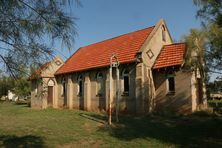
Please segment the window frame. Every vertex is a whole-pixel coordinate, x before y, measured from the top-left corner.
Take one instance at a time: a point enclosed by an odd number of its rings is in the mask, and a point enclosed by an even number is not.
[[[174,73],[171,73],[167,74],[167,95],[174,95],[176,93],[176,89],[175,74]],[[170,89],[173,88],[172,90]]]
[[[79,75],[77,79],[77,96],[82,97],[83,95],[83,79],[82,75]]]
[[[122,73],[123,85],[123,96],[129,96],[130,88],[130,77],[128,69],[124,69]],[[127,92],[125,85],[126,87],[125,78],[126,76],[128,80],[128,90]]]
[[[163,24],[161,28],[162,30],[162,41],[166,42],[166,29],[164,25]]]
[[[150,60],[151,59],[154,57],[154,54],[150,48],[146,53]]]
[[[63,77],[61,83],[61,96],[65,96],[66,90],[66,81],[65,77]]]
[[[103,84],[104,83],[103,80],[103,74],[100,70],[96,75],[96,95],[97,97],[101,97],[103,94],[102,90]],[[99,88],[99,84],[100,86],[100,91]]]

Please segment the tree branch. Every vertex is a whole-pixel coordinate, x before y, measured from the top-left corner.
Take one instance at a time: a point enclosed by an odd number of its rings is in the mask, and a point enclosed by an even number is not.
[[[36,13],[42,18],[46,21],[46,23],[50,24],[52,26],[54,25],[40,13],[35,9],[33,7],[26,3],[22,0],[17,0],[19,1],[32,10]],[[59,29],[56,27],[55,28],[58,32]]]
[[[209,70],[209,72],[218,74],[222,74],[222,72],[215,71],[211,70]]]
[[[16,78],[16,77],[13,72],[11,68],[3,56],[0,54],[1,59],[2,59],[8,68],[8,69],[10,72],[10,73],[15,80]]]

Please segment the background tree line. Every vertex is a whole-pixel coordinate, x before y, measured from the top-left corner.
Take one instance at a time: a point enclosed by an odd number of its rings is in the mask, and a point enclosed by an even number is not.
[[[202,76],[209,87],[213,87],[214,86],[213,82],[209,83],[209,76],[213,74],[217,74],[220,78],[222,75],[222,1],[220,0],[193,0],[194,5],[198,8],[196,15],[197,19],[200,19],[202,26],[200,29],[192,28],[188,34],[184,36],[184,40],[187,44],[188,48],[185,67],[193,69],[199,69]],[[215,81],[216,84],[217,82],[218,89],[222,89],[219,87],[222,86],[222,81]],[[214,89],[216,89],[215,86]]]

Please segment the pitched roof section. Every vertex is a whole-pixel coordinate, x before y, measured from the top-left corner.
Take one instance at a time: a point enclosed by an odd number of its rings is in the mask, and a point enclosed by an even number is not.
[[[145,29],[144,29],[133,32],[126,34],[110,39],[83,47],[79,48],[65,63],[56,73],[56,75],[68,73],[85,70],[89,69],[102,67],[107,66],[110,64],[110,58],[114,52],[116,54],[120,63],[126,63],[130,62],[135,61],[135,58],[136,54],[147,38],[154,28],[155,27],[150,27]]]
[[[186,47],[185,43],[174,43],[176,44],[165,45],[161,51],[154,64],[153,69],[163,68],[166,67],[180,65],[183,63],[184,56],[186,48]]]
[[[46,62],[46,63],[39,67],[28,79],[29,80],[33,80],[40,76],[41,76],[42,71],[46,69],[50,64],[52,62]]]

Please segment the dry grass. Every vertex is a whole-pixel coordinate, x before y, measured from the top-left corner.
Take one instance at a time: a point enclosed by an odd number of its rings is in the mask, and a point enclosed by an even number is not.
[[[120,123],[109,126],[105,123],[107,119],[106,115],[96,113],[92,113],[74,110],[58,110],[54,109],[38,110],[32,109],[24,105],[17,105],[10,103],[0,103],[0,147],[64,147],[68,148],[75,147],[222,147],[222,117],[209,115],[203,116],[196,115],[186,116],[167,117],[155,116],[143,117],[121,116],[120,118]]]

